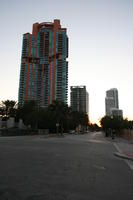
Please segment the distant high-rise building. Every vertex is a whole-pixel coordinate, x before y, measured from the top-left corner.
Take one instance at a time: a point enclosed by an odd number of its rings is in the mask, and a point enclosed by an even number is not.
[[[67,32],[66,28],[62,28],[60,24],[60,20],[55,19],[53,23],[51,22],[37,23],[33,24],[32,34],[26,32],[23,36],[22,50],[21,65],[20,76],[19,89],[19,105],[22,106],[25,101],[33,100],[36,101],[39,106],[47,106],[53,102],[54,100],[58,100],[67,103],[68,83],[68,63],[66,60],[68,56],[68,41]]]
[[[106,92],[105,105],[106,111],[106,115],[109,116],[123,116],[123,114],[122,110],[119,110],[119,105],[118,94],[118,90],[115,88],[113,88],[107,91]]]
[[[88,114],[89,106],[89,95],[87,91],[86,90],[86,86],[71,86],[70,101],[72,110],[75,111],[83,112],[87,114]]]
[[[119,116],[123,117],[123,110],[113,108],[111,111],[113,117],[114,116]]]

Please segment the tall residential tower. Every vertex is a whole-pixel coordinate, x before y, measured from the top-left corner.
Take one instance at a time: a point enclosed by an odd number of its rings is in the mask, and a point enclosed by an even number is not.
[[[66,28],[62,28],[60,24],[60,20],[55,19],[53,23],[51,22],[37,23],[33,24],[32,34],[26,32],[23,36],[22,50],[21,65],[20,76],[19,89],[19,105],[22,106],[25,101],[32,100],[36,101],[39,106],[47,106],[53,102],[54,100],[58,100],[67,103],[68,83],[68,63],[66,60],[68,56],[68,41],[67,32]]]
[[[89,106],[89,95],[86,89],[86,86],[71,86],[70,101],[72,110],[75,111],[83,112],[87,114],[88,114]]]
[[[118,90],[115,88],[113,88],[107,91],[106,92],[105,104],[106,114],[108,116],[123,116],[123,114],[122,110],[119,110],[119,105],[118,94]]]

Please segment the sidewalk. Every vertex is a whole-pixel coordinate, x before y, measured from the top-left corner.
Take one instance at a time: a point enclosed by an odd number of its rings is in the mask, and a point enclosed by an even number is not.
[[[114,141],[114,145],[116,148],[118,152],[115,152],[114,155],[119,157],[133,161],[133,144],[129,141],[119,138],[116,138]]]

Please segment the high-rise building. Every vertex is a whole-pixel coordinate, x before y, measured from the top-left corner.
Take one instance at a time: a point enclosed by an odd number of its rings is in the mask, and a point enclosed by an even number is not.
[[[119,110],[119,105],[118,94],[118,90],[115,88],[113,88],[107,91],[106,92],[105,105],[106,111],[106,115],[109,116],[122,116],[123,114],[122,110]]]
[[[66,28],[62,28],[60,24],[60,20],[55,19],[53,23],[51,22],[37,23],[33,24],[32,34],[26,32],[23,36],[22,48],[21,67],[20,73],[19,92],[19,105],[22,106],[25,101],[32,100],[36,101],[39,106],[47,106],[53,102],[54,100],[58,100],[67,103],[68,83],[68,64],[67,60],[68,54],[68,41],[67,32]]]
[[[71,89],[70,98],[71,107],[73,111],[77,111],[86,113],[87,114],[88,114],[89,106],[89,95],[87,91],[86,90],[86,86],[71,86],[70,89]]]

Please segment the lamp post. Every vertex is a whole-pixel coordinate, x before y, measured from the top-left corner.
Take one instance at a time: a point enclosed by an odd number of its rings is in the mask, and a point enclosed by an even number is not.
[[[59,123],[56,123],[56,133],[58,134]]]
[[[114,135],[113,122],[113,118],[114,120],[113,115],[111,115],[111,133],[112,139],[114,139]]]

